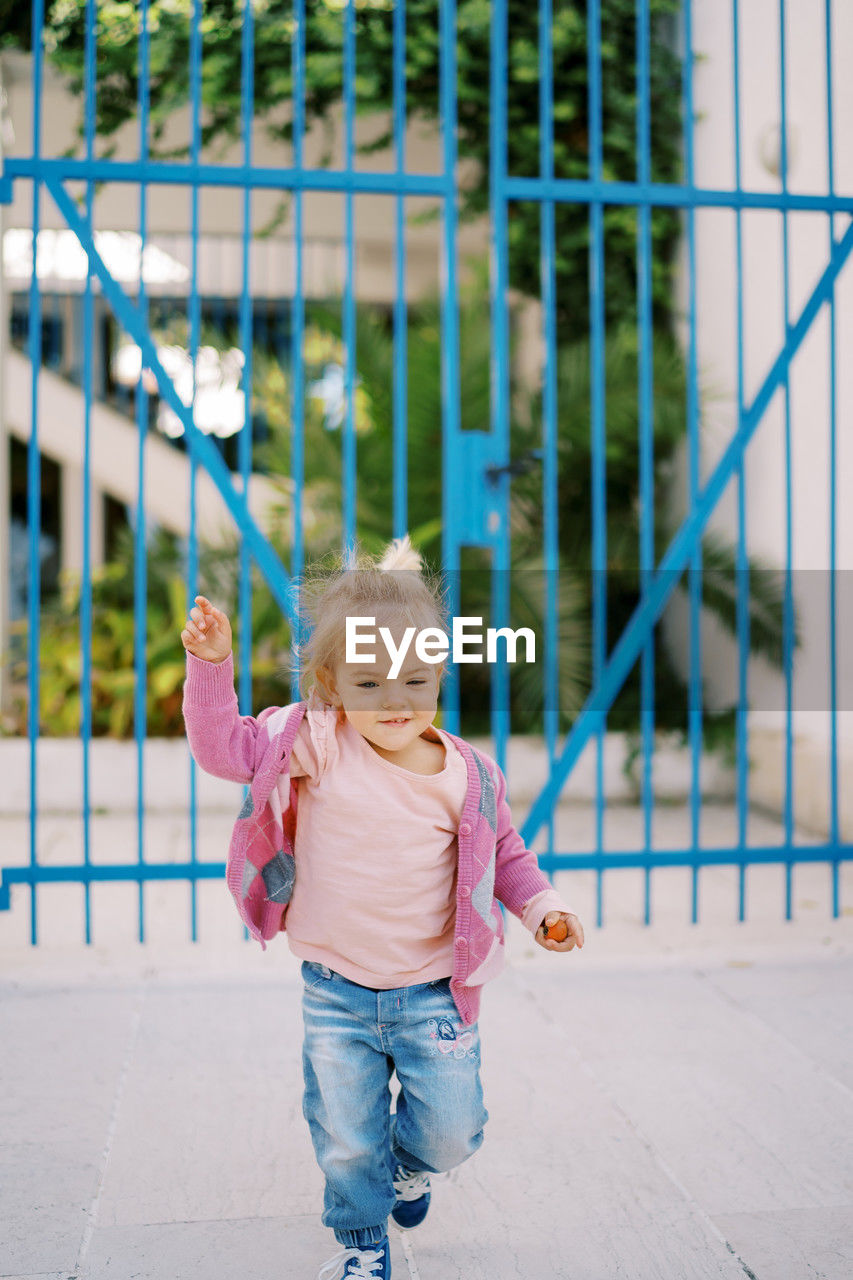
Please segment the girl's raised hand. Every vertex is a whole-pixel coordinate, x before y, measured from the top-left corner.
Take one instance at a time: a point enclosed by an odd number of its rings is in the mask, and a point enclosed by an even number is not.
[[[545,949],[556,951],[571,951],[575,946],[582,947],[584,942],[583,926],[578,916],[573,913],[553,911],[545,916],[535,936],[535,941]]]
[[[195,604],[180,636],[185,649],[196,657],[218,664],[225,660],[231,651],[232,643],[232,632],[228,618],[222,611],[216,608],[204,596],[196,595]]]

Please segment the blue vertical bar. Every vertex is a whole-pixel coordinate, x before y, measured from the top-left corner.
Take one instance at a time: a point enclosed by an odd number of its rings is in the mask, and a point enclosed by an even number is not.
[[[292,559],[291,573],[298,593],[304,561],[302,521],[303,516],[304,466],[304,376],[303,343],[305,313],[303,279],[303,200],[298,186],[294,192],[294,292],[291,321],[291,472],[294,484],[293,496]],[[302,172],[305,122],[305,0],[294,0],[295,27],[291,50],[291,65],[293,88],[293,164],[298,173]],[[291,679],[291,701],[299,700],[299,665],[293,667]],[[295,630],[292,635],[292,645],[301,645],[301,611],[297,598]]]
[[[598,691],[606,659],[606,568],[605,375],[604,290],[604,234],[602,201],[596,200],[590,203],[590,235],[591,423],[592,557],[592,576],[593,688]],[[592,182],[601,183],[603,163],[600,0],[589,0],[587,42],[589,101],[590,175]],[[596,798],[595,847],[599,861],[596,872],[596,924],[601,928],[603,917],[603,822],[605,804],[603,758],[606,715],[600,714],[596,716]]]
[[[354,0],[346,0],[344,12],[344,98],[345,170],[348,180],[345,195],[345,226],[346,272],[343,311],[343,335],[345,355],[345,415],[343,441],[343,523],[344,545],[348,553],[354,548],[356,533],[356,481],[355,393],[356,347],[354,278],[354,200],[352,187],[354,174],[355,60]]]
[[[191,125],[190,159],[193,165],[199,164],[201,145],[201,0],[193,0],[190,22],[190,79]],[[189,300],[189,353],[193,370],[192,389],[193,413],[195,408],[197,365],[199,344],[200,312],[198,285],[199,185],[194,179],[191,190],[191,276]],[[190,460],[190,524],[188,544],[188,580],[191,585],[189,608],[193,607],[198,585],[197,508],[197,461],[192,450],[188,449]],[[195,763],[191,757],[190,766],[191,811],[190,828],[190,852],[189,867],[190,885],[191,941],[197,941],[197,882],[195,876],[195,867],[197,863],[197,777]]]
[[[790,920],[792,916],[793,774],[792,689],[793,670],[792,515],[790,366],[786,365],[784,376],[784,401],[785,409],[784,428],[785,450],[784,472],[785,486],[785,584],[783,622],[783,656],[786,692],[785,776],[784,825],[785,833],[785,919]],[[783,196],[788,193],[787,160],[787,140],[785,0],[780,0],[779,11],[780,41],[780,97],[781,115],[780,174]],[[785,336],[787,340],[790,326],[789,231],[787,209],[782,209],[783,248],[783,288]]]
[[[254,317],[251,293],[251,260],[252,214],[251,188],[248,181],[243,189],[242,232],[242,277],[239,320],[240,347],[244,358],[241,382],[244,399],[244,422],[238,438],[238,462],[244,496],[248,499],[252,459],[253,433],[252,412]],[[251,558],[247,539],[241,536],[239,563],[239,650],[240,656],[239,701],[243,714],[252,714],[252,675]],[[254,24],[251,0],[244,0],[242,12],[241,53],[241,121],[244,163],[248,175],[253,160],[252,129],[254,110]]]
[[[747,822],[749,801],[748,716],[748,665],[750,649],[749,570],[746,538],[747,492],[745,464],[741,456],[736,469],[738,528],[736,559],[737,584],[736,603],[736,622],[738,642],[738,699],[736,723],[738,858],[738,920],[744,922],[746,914],[746,880]],[[743,255],[742,211],[739,204],[735,211],[736,225],[737,302],[736,338],[737,342],[737,423],[742,423],[745,412],[744,389],[744,320],[743,297],[744,270]],[[740,72],[739,19],[739,0],[732,0],[735,173],[735,187],[738,194],[741,190]]]
[[[490,66],[490,193],[492,246],[491,297],[492,331],[491,362],[491,425],[498,457],[507,458],[509,450],[509,396],[510,392],[508,298],[508,250],[506,181],[507,159],[507,0],[495,0],[492,11]],[[499,629],[508,625],[510,556],[508,520],[503,520],[496,534],[492,557],[491,624]],[[491,670],[491,719],[496,761],[505,770],[509,712],[508,664],[497,660]],[[506,511],[506,488],[509,483],[509,473],[503,473],[498,482],[503,490],[501,507]]]
[[[403,536],[408,526],[407,455],[407,335],[405,201],[402,192],[398,191],[395,200],[395,297],[393,319],[394,374],[393,379],[393,531],[394,538]],[[405,63],[406,21],[405,0],[398,0],[393,9],[393,121],[395,163],[396,173],[401,176],[405,173],[406,87]]]
[[[835,288],[834,282],[829,301],[830,426],[829,544],[830,548],[829,613],[830,747],[829,840],[836,853],[839,842],[838,744],[837,719],[838,682],[837,677],[837,597],[836,592],[837,552],[837,349]],[[835,195],[832,57],[832,0],[825,0],[826,102],[827,124],[827,159],[828,193],[831,197]],[[840,915],[839,862],[836,855],[831,864],[832,910],[834,919]],[[833,216],[830,212],[828,219],[830,253],[833,245]]]
[[[37,745],[39,734],[40,686],[39,671],[41,571],[40,567],[41,481],[38,429],[38,383],[41,360],[41,298],[38,280],[38,239],[40,219],[40,181],[33,178],[32,267],[29,301],[28,345],[31,368],[31,388],[30,403],[31,427],[27,456],[27,512],[29,545],[28,576],[28,702],[30,837],[30,866],[34,874],[38,864],[37,849]],[[32,11],[33,130],[33,156],[38,161],[41,151],[41,105],[43,65],[42,42],[44,11],[43,0],[34,0]],[[32,945],[37,945],[37,888],[33,878],[30,899],[30,928]]]
[[[456,0],[444,0],[440,7],[439,58],[439,89],[444,191],[442,199],[442,269],[441,314],[442,342],[442,545],[443,567],[449,585],[447,600],[451,617],[459,613],[460,584],[459,579],[460,557],[453,524],[463,491],[458,473],[457,440],[459,429],[459,327],[458,317],[456,245],[457,218],[455,173],[457,160]],[[450,662],[444,687],[443,725],[450,733],[458,733],[459,715],[459,680],[456,665]],[[503,0],[496,0],[491,21],[496,22]]]
[[[91,265],[87,262],[83,309],[84,343],[83,371],[84,437],[83,483],[84,487],[83,562],[80,598],[80,614],[82,742],[83,842],[84,865],[87,869],[91,866],[90,785],[90,746],[92,727],[92,599],[90,531],[91,487],[91,428],[94,307]],[[87,0],[85,18],[84,79],[86,158],[91,161],[94,155],[96,93],[95,30],[95,0]],[[88,878],[84,883],[85,943],[91,945],[91,886]],[[86,184],[86,216],[94,236],[94,184],[90,180]]]
[[[145,793],[144,750],[147,727],[146,693],[147,689],[147,546],[145,468],[145,457],[148,428],[149,402],[144,380],[140,375],[136,388],[136,416],[138,435],[138,477],[134,572],[135,653],[134,724],[137,758],[137,863],[141,869],[145,863],[144,838]],[[140,12],[139,65],[138,85],[139,145],[140,160],[144,163],[148,159],[149,89],[149,51],[148,0],[142,0]],[[139,307],[147,325],[149,312],[144,276],[147,233],[147,187],[144,181],[140,183],[139,200],[140,269],[139,274]],[[144,881],[141,873],[138,885],[138,935],[140,943],[145,941]]]
[[[639,352],[638,384],[639,416],[640,548],[640,593],[645,596],[654,568],[654,474],[653,371],[651,206],[644,202],[638,208],[638,241],[637,245]],[[654,630],[643,647],[641,662],[641,700],[643,843],[645,855],[650,858],[652,843],[654,731]],[[646,188],[651,180],[650,135],[650,23],[649,0],[638,0],[636,13],[638,106],[637,125],[637,181]],[[644,869],[644,922],[649,925],[651,918],[651,862]]]
[[[691,922],[698,921],[698,886],[700,819],[700,770],[702,747],[702,661],[700,624],[702,597],[702,557],[701,540],[697,540],[688,568],[689,604],[689,637],[690,663],[688,689],[688,730],[691,754],[690,814],[691,818],[692,886]],[[689,298],[688,305],[690,335],[689,340],[687,398],[688,438],[688,502],[690,509],[695,506],[699,490],[700,452],[697,347],[695,208],[691,201],[687,209]],[[694,118],[693,83],[692,0],[684,0],[684,36],[685,42],[683,84],[685,108],[684,132],[687,182],[692,198],[694,187]]]
[[[556,275],[555,271],[556,253],[555,207],[553,200],[542,200],[540,204],[540,272],[543,320],[544,363],[543,378],[543,531],[545,576],[544,587],[544,731],[550,773],[554,763],[559,723],[559,683],[557,605],[559,586],[557,387]],[[547,181],[554,178],[553,129],[554,100],[552,30],[553,17],[551,0],[539,0],[539,80],[540,176]],[[555,806],[550,807],[547,826],[547,853],[553,855],[555,842]]]

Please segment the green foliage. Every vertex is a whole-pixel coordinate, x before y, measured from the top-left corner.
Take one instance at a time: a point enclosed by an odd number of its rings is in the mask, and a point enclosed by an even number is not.
[[[134,736],[136,625],[134,610],[134,534],[130,528],[119,529],[114,561],[94,569],[92,579],[91,736],[125,738]],[[141,731],[148,736],[181,736],[186,732],[181,710],[186,664],[180,636],[187,614],[186,568],[183,548],[171,534],[159,528],[149,538],[146,554],[145,723]],[[43,605],[40,621],[39,654],[39,735],[62,737],[77,736],[83,729],[83,681],[80,574],[63,572],[59,596]],[[281,656],[289,644],[289,630],[274,599],[255,571],[251,615],[253,643],[252,672],[252,706],[279,705],[290,700],[280,678]],[[200,548],[198,589],[229,611],[233,621],[235,663],[239,669],[241,647],[237,619],[239,549],[236,537],[224,548]],[[21,619],[11,625],[12,640],[4,659],[9,661],[13,681],[9,713],[4,718],[2,732],[24,735],[28,732],[27,619]]]
[[[441,435],[442,357],[440,300],[426,299],[410,317],[407,342],[407,497],[410,535],[432,571],[441,569]],[[385,319],[372,308],[359,307],[356,326],[358,385],[356,521],[360,543],[366,551],[378,553],[393,535],[393,413],[394,341]],[[510,703],[515,731],[537,730],[545,707],[541,647],[545,616],[544,576],[537,550],[529,547],[510,572],[510,624],[530,627],[541,640],[536,666],[513,672]],[[473,263],[459,299],[460,401],[463,428],[487,429],[490,410],[490,330],[481,315],[487,265]],[[305,506],[310,513],[309,528],[323,530],[327,546],[342,542],[340,514],[343,473],[340,431],[329,431],[309,405],[305,428]],[[564,729],[579,709],[589,681],[588,626],[582,608],[586,601],[564,565],[558,604],[559,675],[557,697]],[[256,458],[270,475],[289,474],[291,453],[290,392],[288,374],[272,362],[259,366],[254,408],[264,413],[273,428],[269,442],[256,448]],[[340,308],[324,310],[315,306],[311,311],[313,326],[305,335],[306,385],[329,357],[343,361],[341,334]],[[470,666],[461,673],[461,706],[467,732],[490,733],[488,666]],[[491,571],[484,555],[467,555],[460,584],[462,613],[490,620]]]
[[[640,428],[638,404],[639,355],[637,329],[625,325],[611,331],[606,337],[604,363],[606,477],[604,489],[606,564],[605,651],[609,653],[626,628],[641,598],[640,529],[643,516],[640,487]],[[557,356],[558,443],[556,468],[560,558],[580,591],[584,616],[592,617],[593,599],[592,546],[593,512],[590,342],[585,339],[562,349]],[[655,335],[652,357],[652,438],[653,472],[651,504],[645,518],[652,522],[654,565],[658,564],[674,534],[670,486],[678,448],[683,444],[686,415],[686,377],[683,359],[675,340],[660,332]],[[752,558],[749,562],[746,582],[751,650],[778,666],[782,659],[784,581],[781,572]],[[736,551],[717,534],[706,534],[702,541],[703,566],[702,602],[732,635],[736,634]],[[681,730],[687,722],[687,690],[656,627],[654,634],[655,718],[658,728]],[[513,484],[513,525],[519,532],[517,552],[520,562],[539,553],[544,537],[541,476],[527,474]],[[608,728],[631,731],[641,722],[640,663],[636,663],[608,715]],[[541,442],[541,399],[531,398],[529,420],[513,424],[513,455]],[[728,710],[717,717],[705,711],[706,725],[719,719],[719,742],[725,739],[732,721]],[[686,590],[686,576],[680,579],[677,590]]]
[[[586,341],[563,349],[558,360],[558,429],[559,589],[556,593],[559,731],[568,730],[590,687],[591,548],[590,351]],[[608,648],[625,627],[639,599],[639,479],[636,333],[625,326],[609,334],[605,349],[606,414],[607,620]],[[375,553],[391,538],[393,457],[393,341],[386,319],[371,308],[357,310],[357,526],[362,547]],[[431,568],[440,568],[441,341],[439,301],[432,298],[410,317],[407,350],[407,462],[409,529]],[[331,428],[310,388],[328,364],[343,361],[339,310],[313,306],[305,333],[305,474],[303,513],[306,559],[310,565],[341,541],[342,432]],[[542,559],[543,501],[541,472],[517,476],[512,483],[509,624],[531,627],[540,642],[536,667],[520,664],[511,672],[509,709],[514,732],[541,732],[544,711],[543,654],[547,586]],[[133,734],[134,671],[133,536],[126,530],[114,563],[95,573],[93,587],[93,734],[122,737]],[[159,531],[147,552],[146,712],[148,734],[180,735],[184,657],[180,636],[186,614],[185,565],[176,540]],[[40,732],[73,735],[82,727],[79,580],[65,578],[61,599],[46,608],[42,623]],[[291,630],[266,584],[253,567],[251,610],[251,707],[279,705],[291,699],[287,672]],[[682,442],[686,395],[683,364],[673,341],[659,337],[654,346],[654,494],[659,500],[669,482],[676,450]],[[485,427],[489,408],[489,326],[482,324],[482,264],[459,297],[461,416],[466,427]],[[291,476],[292,433],[290,371],[256,352],[253,412],[266,416],[271,436],[255,453],[270,478]],[[778,666],[781,651],[784,584],[779,573],[752,563],[748,576],[751,646]],[[199,588],[232,617],[238,672],[242,639],[238,622],[239,544],[236,535],[225,548],[200,550]],[[716,535],[704,541],[703,601],[731,632],[735,629],[737,579],[733,549]],[[687,722],[685,685],[655,632],[655,714],[658,728],[682,730]],[[490,621],[491,570],[486,552],[471,548],[464,554],[460,612]],[[463,723],[468,734],[490,732],[489,667],[473,665],[461,677]],[[541,444],[540,395],[518,389],[512,425],[512,455]],[[284,565],[292,565],[292,484],[284,479],[280,510],[271,512],[268,534]],[[607,720],[610,728],[634,731],[640,721],[639,668],[634,667]],[[13,671],[20,682],[12,731],[26,733],[26,668],[22,654]],[[705,715],[706,740],[724,746],[731,736],[732,716]],[[673,534],[662,503],[652,511],[657,559]]]
[[[355,346],[357,370],[356,456],[357,460],[356,519],[359,537],[366,551],[377,552],[392,537],[394,440],[393,431],[394,360],[392,333],[385,317],[368,307],[357,308]],[[407,340],[407,411],[406,440],[409,531],[429,561],[439,564],[441,543],[442,359],[440,304],[435,298],[425,301],[410,318]],[[305,482],[312,514],[329,534],[328,545],[343,541],[340,510],[343,479],[342,431],[329,430],[308,397],[305,430]],[[482,320],[482,291],[479,286],[461,289],[459,309],[460,355],[460,397],[462,420],[468,427],[487,427],[490,398],[490,332]],[[274,427],[269,441],[256,447],[256,461],[270,475],[291,474],[290,382],[287,372],[266,361],[254,389],[255,406]],[[327,359],[343,364],[340,309],[313,307],[305,344],[306,386],[319,375]]]
[[[128,529],[121,533],[116,561],[95,568],[92,575],[91,736],[131,737],[134,730],[136,623],[133,610],[133,537]],[[179,636],[185,614],[185,593],[178,555],[169,537],[160,531],[151,539],[145,640],[147,732],[152,735],[174,735],[184,730],[180,710],[185,666]],[[60,573],[60,593],[41,610],[39,645],[39,734],[47,736],[77,736],[83,725],[83,647],[81,641],[81,581],[78,573]],[[13,680],[10,713],[5,726],[12,733],[27,734],[29,697],[25,650],[29,620],[20,618],[11,627],[15,657],[10,666]]]
[[[559,690],[560,728],[568,728],[588,687],[592,520],[589,315],[590,216],[587,204],[556,203],[556,307],[558,336]],[[607,646],[621,634],[639,600],[639,477],[636,314],[637,210],[608,204],[603,209],[606,429]],[[442,377],[441,308],[434,298],[420,306],[408,332],[407,471],[409,532],[435,568],[440,553]],[[387,320],[361,305],[356,336],[357,527],[363,547],[375,552],[391,537],[393,350]],[[655,558],[659,558],[673,532],[661,499],[686,422],[685,363],[671,332],[674,254],[679,234],[678,211],[658,208],[651,215],[654,358],[653,437]],[[490,212],[490,0],[458,0],[456,40],[460,217],[465,222]],[[113,565],[95,576],[94,732],[121,735],[133,731],[133,548],[129,542]],[[553,154],[556,179],[588,179],[594,127],[589,117],[587,0],[563,0],[553,13]],[[637,174],[636,0],[610,0],[601,8],[602,179],[633,180]],[[150,552],[147,637],[149,733],[181,733],[180,696],[184,665],[179,636],[185,612],[182,564],[176,550],[165,545]],[[214,157],[241,137],[241,0],[202,0],[202,143]],[[188,151],[172,127],[189,100],[191,0],[149,0],[151,156],[175,159]],[[97,127],[103,155],[115,151],[119,131],[137,112],[141,7],[123,0],[97,0]],[[506,164],[512,177],[539,174],[540,114],[538,7],[524,0],[508,0]],[[291,0],[254,0],[254,116],[288,164],[293,131],[292,12]],[[650,0],[650,169],[653,182],[680,180],[681,72],[673,31],[680,0]],[[356,110],[376,126],[360,152],[371,154],[393,145],[393,0],[356,0]],[[318,401],[308,395],[305,408],[305,547],[309,561],[341,541],[342,432],[329,428]],[[79,583],[66,582],[61,602],[45,615],[41,655],[43,732],[78,732],[80,722]],[[512,487],[511,623],[543,634],[541,474],[517,476]],[[343,0],[306,0],[305,120],[331,130],[343,94]],[[406,114],[437,127],[440,119],[439,0],[406,0]],[[482,321],[489,279],[481,271],[460,305],[462,427],[487,428],[490,418],[491,329]],[[252,577],[252,705],[280,703],[289,629],[265,584]],[[255,355],[254,408],[270,425],[270,441],[254,457],[270,476],[292,474],[289,370],[258,351]],[[46,23],[47,54],[83,103],[86,0],[53,0]],[[507,206],[510,284],[527,296],[540,297],[540,203],[513,199]],[[783,605],[779,575],[753,564],[748,578],[752,650],[780,662]],[[733,548],[710,536],[704,542],[703,601],[731,631],[735,624],[736,573]],[[327,361],[343,364],[339,312],[310,304],[305,353],[307,383],[320,376]],[[661,643],[658,628],[654,640],[657,725],[680,728],[686,723],[686,689]],[[239,563],[236,537],[230,548],[201,556],[200,589],[236,613]],[[521,665],[511,680],[513,728],[540,727],[542,679]],[[541,445],[540,397],[515,389],[512,426],[512,456]],[[463,712],[469,732],[488,731],[487,670],[473,666],[463,680]],[[488,573],[484,554],[472,548],[465,561],[463,612],[488,614]],[[609,727],[633,730],[640,721],[639,672],[635,666],[609,717]],[[27,7],[0,5],[3,42],[27,47],[29,26]],[[706,718],[706,734],[731,734],[731,714]],[[272,537],[284,564],[291,560],[289,536],[280,532]],[[291,490],[285,482],[278,530],[291,519]],[[438,205],[415,216],[421,221],[439,215]],[[20,731],[25,731],[25,701],[18,705]],[[286,216],[286,201],[269,230]],[[319,163],[331,164],[331,145]]]
[[[486,215],[489,209],[491,4],[486,0],[458,0],[456,44],[459,158],[466,165],[459,210],[462,221]],[[601,131],[602,176],[606,180],[635,180],[637,172],[636,0],[610,0],[602,6],[601,53],[602,110]],[[554,102],[553,154],[556,179],[586,179],[590,174],[592,124],[589,118],[586,0],[565,0],[555,7],[552,27]],[[241,34],[243,6],[239,0],[202,0],[201,145],[221,150],[241,137]],[[151,156],[171,159],[187,153],[189,140],[177,141],[166,127],[190,98],[190,0],[151,0],[149,7]],[[536,176],[540,169],[539,7],[528,0],[508,0],[507,167],[512,176]],[[97,130],[111,154],[120,127],[135,117],[138,89],[141,6],[122,0],[101,0],[97,5]],[[286,164],[293,134],[292,0],[256,0],[254,7],[254,112]],[[653,181],[679,181],[681,137],[681,68],[672,31],[680,0],[650,0],[650,167]],[[393,7],[390,0],[372,0],[355,6],[356,59],[355,110],[375,121],[375,134],[358,148],[365,154],[391,146],[393,95]],[[329,126],[343,93],[344,15],[341,0],[307,0],[305,42],[305,120]],[[561,202],[557,207],[557,321],[560,340],[582,337],[588,323],[588,206]],[[436,127],[440,122],[439,0],[406,0],[406,113]],[[611,204],[604,209],[605,314],[607,323],[629,320],[635,315],[636,219],[635,210]],[[51,61],[84,102],[86,0],[56,0],[48,10],[46,44]],[[540,293],[539,231],[540,207],[538,201],[511,201],[507,211],[511,286],[533,297]],[[658,208],[651,215],[655,323],[667,328],[671,315],[673,257],[679,233],[678,211]],[[28,39],[8,14],[2,32],[12,42]],[[320,162],[330,163],[330,147]],[[438,216],[438,204],[426,216]]]
[[[29,49],[31,40],[32,19],[31,4],[21,4],[19,0],[0,0],[0,47],[9,48]]]

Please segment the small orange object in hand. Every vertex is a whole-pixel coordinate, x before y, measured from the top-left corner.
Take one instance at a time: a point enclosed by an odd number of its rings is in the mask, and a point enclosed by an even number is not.
[[[549,927],[547,924],[543,924],[543,934],[546,939],[551,939],[556,942],[562,942],[568,937],[568,928],[567,923],[563,918],[559,918],[556,922]]]

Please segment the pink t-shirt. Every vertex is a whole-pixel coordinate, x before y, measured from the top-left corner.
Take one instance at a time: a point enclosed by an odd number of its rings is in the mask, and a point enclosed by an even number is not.
[[[389,989],[451,976],[453,969],[457,852],[457,831],[468,786],[466,761],[450,738],[433,725],[423,735],[445,746],[444,768],[432,776],[413,772],[382,758],[348,720],[312,693],[293,746],[289,776],[299,780],[293,893],[286,915],[286,935],[294,955],[324,964],[361,985]],[[277,782],[283,806],[287,805],[289,782],[286,774]]]

